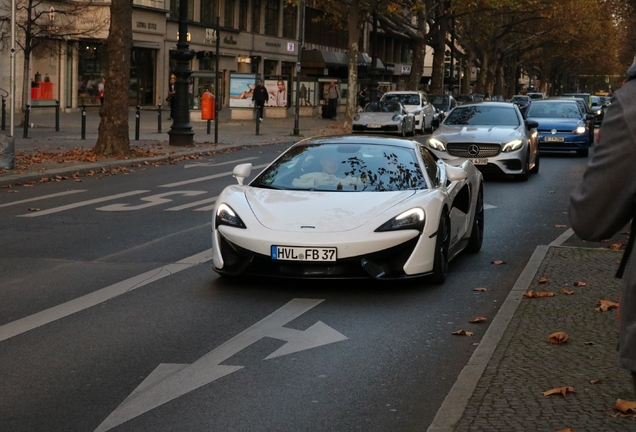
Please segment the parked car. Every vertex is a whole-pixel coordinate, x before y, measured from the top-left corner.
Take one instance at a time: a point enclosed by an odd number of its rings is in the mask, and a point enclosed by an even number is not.
[[[473,94],[459,94],[455,96],[454,96],[459,105],[461,105],[465,103],[472,102],[476,101],[476,100]]]
[[[414,114],[410,112],[400,103],[396,101],[380,101],[367,104],[364,109],[353,117],[352,128],[353,132],[382,133],[396,133],[405,136],[411,136],[415,134],[415,118]]]
[[[531,101],[530,97],[526,95],[514,95],[511,99],[510,101],[518,106],[519,110],[523,113],[526,109],[530,103]]]
[[[591,98],[592,105],[591,110],[595,117],[595,125],[601,125],[604,118],[604,107],[600,97],[598,96],[592,95]]]
[[[449,261],[464,249],[474,252],[480,251],[483,239],[484,204],[482,174],[467,160],[459,167],[448,166],[417,141],[384,137],[347,135],[306,139],[292,146],[245,186],[243,180],[251,175],[252,164],[235,166],[233,173],[239,184],[226,187],[218,197],[212,219],[213,266],[215,271],[224,276],[249,275],[301,278],[360,278],[393,279],[430,276],[433,283],[443,283],[447,274]]]
[[[479,170],[485,173],[500,173],[513,175],[522,180],[528,180],[528,173],[535,173],[539,171],[540,159],[538,147],[537,133],[534,129],[538,126],[536,122],[525,120],[515,104],[504,102],[483,102],[461,105],[454,109],[425,143],[437,156],[453,165],[460,164],[467,159],[471,160]]]
[[[396,101],[401,103],[406,109],[414,114],[416,122],[415,129],[421,133],[425,131],[429,132],[432,131],[432,125],[437,113],[434,106],[429,101],[429,99],[425,93],[417,91],[391,91],[386,93],[382,96],[381,101]]]
[[[527,95],[531,100],[539,100],[546,99],[546,95],[545,93],[537,92],[528,92]]]
[[[589,132],[589,122],[594,118],[593,114],[585,113],[574,99],[560,98],[532,102],[526,112],[526,119],[538,123],[537,131],[539,135],[539,147],[541,151],[575,151],[579,156],[588,157],[589,148],[592,143]]]
[[[440,94],[430,94],[428,96],[429,100],[438,111],[439,115],[439,121],[442,121],[450,111],[458,105],[457,101],[455,99],[452,95]]]

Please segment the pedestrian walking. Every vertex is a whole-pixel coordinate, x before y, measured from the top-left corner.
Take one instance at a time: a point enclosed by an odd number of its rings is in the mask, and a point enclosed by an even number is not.
[[[103,105],[104,101],[105,93],[105,84],[106,80],[105,77],[101,77],[100,83],[98,85],[98,97],[100,101],[100,105]]]
[[[176,76],[172,74],[169,81],[168,92],[168,96],[166,99],[170,106],[170,115],[169,120],[174,119],[175,115],[175,111],[176,89]]]
[[[617,90],[605,115],[600,131],[598,144],[583,176],[582,182],[571,195],[569,213],[573,230],[584,240],[603,240],[609,238],[624,228],[632,220],[630,237],[616,276],[623,279],[623,290],[620,300],[620,324],[618,365],[631,371],[636,392],[636,254],[630,254],[636,237],[636,151],[636,128],[633,123],[636,116],[636,60],[627,71],[628,78],[623,87]]]
[[[365,86],[358,92],[357,97],[358,106],[363,109],[366,104],[367,90],[367,86]]]
[[[266,101],[267,103],[269,96],[267,89],[263,85],[262,81],[258,79],[256,86],[253,91],[252,100],[254,104],[257,109],[257,114],[260,122],[262,121],[264,116],[264,106]]]
[[[339,87],[332,81],[329,86],[328,91],[328,103],[331,119],[335,120],[337,116],[337,112],[338,104],[340,98],[340,94]]]

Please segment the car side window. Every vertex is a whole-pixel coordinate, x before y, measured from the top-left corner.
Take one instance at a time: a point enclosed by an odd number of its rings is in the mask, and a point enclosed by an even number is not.
[[[438,167],[435,159],[428,150],[428,149],[423,146],[419,146],[419,150],[425,166],[428,175],[434,187],[438,187],[440,183],[440,179]]]

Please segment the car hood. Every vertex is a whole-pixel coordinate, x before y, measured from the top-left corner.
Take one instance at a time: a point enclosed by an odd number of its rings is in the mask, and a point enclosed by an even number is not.
[[[539,118],[529,117],[528,120],[535,121],[539,123],[538,130],[548,130],[552,129],[563,130],[574,130],[577,126],[585,124],[582,120],[577,118]]]
[[[379,122],[390,122],[396,113],[385,113],[375,112],[373,113],[359,113],[360,119],[354,122],[362,123],[366,123],[374,121]]]
[[[415,194],[414,190],[391,192],[327,192],[305,191],[285,191],[255,188],[249,188],[244,194],[255,216],[262,225],[273,230],[293,232],[306,232],[310,229],[312,233],[348,231],[360,227],[382,213],[387,212],[387,220],[395,215],[386,211],[392,207]]]
[[[444,142],[476,142],[499,143],[504,143],[512,140],[521,138],[520,134],[516,127],[512,126],[451,126],[443,125],[435,131],[432,137],[439,139]]]

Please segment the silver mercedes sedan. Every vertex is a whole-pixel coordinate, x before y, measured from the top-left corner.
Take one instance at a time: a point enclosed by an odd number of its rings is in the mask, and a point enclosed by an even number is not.
[[[481,171],[486,174],[501,174],[512,175],[523,181],[528,180],[528,173],[538,173],[540,158],[538,145],[537,122],[525,120],[515,104],[504,102],[477,102],[459,106],[452,110],[437,130],[427,139],[426,144],[438,157],[453,165],[458,165],[469,159]]]

